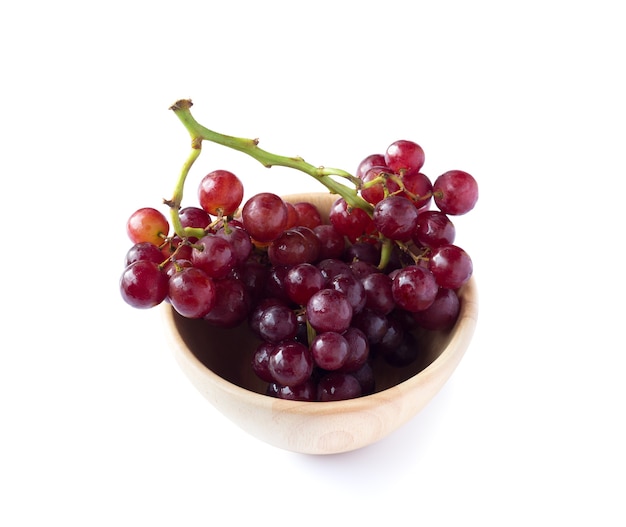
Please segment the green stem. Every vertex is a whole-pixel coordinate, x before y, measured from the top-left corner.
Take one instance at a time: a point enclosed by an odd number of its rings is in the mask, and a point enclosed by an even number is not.
[[[357,192],[360,185],[360,179],[340,169],[324,167],[316,167],[308,163],[300,157],[290,157],[277,155],[266,151],[258,147],[258,140],[235,137],[217,133],[199,124],[192,115],[190,111],[192,104],[191,100],[179,100],[171,108],[188,131],[192,138],[192,145],[198,145],[204,140],[225,146],[232,149],[240,151],[254,158],[266,167],[279,166],[296,169],[309,175],[317,180],[331,192],[340,196],[351,206],[363,209],[371,216],[374,207],[362,198]],[[336,176],[346,179],[353,184],[354,189],[335,180],[330,176]],[[198,146],[193,147],[199,150]]]
[[[176,234],[182,238],[189,237],[201,237],[205,234],[203,229],[184,227],[182,226],[179,213],[183,197],[184,185],[188,174],[192,166],[201,153],[201,141],[192,141],[192,149],[189,155],[185,161],[182,168],[171,199],[164,202],[170,207],[170,214],[173,228]]]

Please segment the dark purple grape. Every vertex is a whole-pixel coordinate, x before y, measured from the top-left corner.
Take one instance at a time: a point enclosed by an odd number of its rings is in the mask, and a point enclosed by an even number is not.
[[[318,381],[317,396],[318,400],[323,402],[344,400],[356,398],[362,396],[362,390],[361,385],[355,376],[347,373],[337,372],[330,372]]]
[[[269,358],[269,369],[276,382],[284,386],[298,386],[309,380],[313,371],[314,363],[312,356],[307,346],[294,341],[282,341],[276,345]]]
[[[364,332],[355,327],[351,327],[344,332],[343,336],[349,344],[349,354],[341,368],[341,372],[350,373],[360,370],[367,362],[370,355],[370,345]]]
[[[373,345],[381,341],[385,334],[388,328],[388,320],[386,316],[381,313],[368,308],[365,308],[355,315],[352,320],[353,327],[358,329],[364,333],[369,343]]]
[[[250,298],[244,283],[239,280],[227,277],[223,279],[214,281],[216,288],[216,302],[214,306],[204,317],[205,320],[213,325],[226,328],[235,327],[248,318],[251,305]]]
[[[282,386],[278,385],[277,393],[277,397],[281,399],[288,400],[311,402],[317,401],[317,385],[311,378],[302,384],[295,386]]]
[[[255,328],[260,338],[267,341],[275,343],[287,339],[293,339],[296,335],[298,331],[298,324],[296,316],[293,310],[283,304],[274,304],[262,310],[258,318],[258,324]]]
[[[274,380],[269,368],[269,357],[275,348],[274,344],[267,342],[262,342],[256,348],[252,358],[251,365],[254,372],[260,379],[266,382],[273,382]]]
[[[169,288],[168,295],[170,303],[178,313],[187,318],[201,318],[211,311],[215,305],[217,300],[217,291],[214,282],[205,272],[198,268],[194,267],[185,267],[174,273],[169,280]]]
[[[225,239],[213,234],[208,234],[195,242],[192,254],[192,261],[194,265],[208,274],[211,278],[218,279],[226,277],[236,265],[236,258],[235,253],[230,243]]]
[[[343,366],[350,354],[350,349],[348,341],[340,334],[335,332],[318,333],[311,343],[310,348],[314,360],[317,366],[325,370],[337,370]]]
[[[303,263],[290,268],[285,277],[284,286],[288,297],[295,303],[299,305],[305,305],[313,294],[322,289],[325,284],[325,278],[319,269],[312,264],[307,263]]]
[[[390,365],[398,368],[407,366],[415,362],[421,353],[419,342],[412,333],[405,333],[400,345],[393,348],[388,348],[384,350],[383,357],[386,362]]]
[[[288,220],[288,210],[283,199],[274,194],[265,192],[252,196],[244,205],[242,209],[242,219],[245,229],[253,239],[259,242],[270,242],[280,235],[286,228]]]
[[[342,293],[333,289],[323,289],[313,294],[307,303],[306,310],[307,318],[312,327],[318,332],[333,331],[340,333],[344,332],[350,325],[353,314],[353,310],[351,305],[346,296]]]
[[[161,264],[165,259],[161,249],[152,243],[148,242],[139,242],[141,243],[134,244],[128,251],[125,257],[125,263],[124,268],[135,262],[141,260],[146,260],[151,261],[157,264]]]
[[[411,312],[421,311],[430,306],[434,301],[438,291],[439,287],[432,272],[427,269],[412,265],[400,270],[394,274],[392,286],[392,291],[395,302],[401,308]]]
[[[412,237],[413,240],[416,244],[428,247],[435,247],[446,244],[452,244],[455,238],[456,230],[454,225],[448,216],[440,211],[432,210],[420,212],[418,216],[416,225]]]
[[[314,228],[314,231],[320,243],[319,248],[318,260],[322,260],[332,258],[340,259],[343,255],[346,245],[344,236],[339,233],[331,224],[323,224]]]
[[[384,236],[390,239],[405,242],[411,239],[417,223],[418,211],[413,202],[402,196],[397,195],[386,198],[379,202],[374,209],[373,218],[374,223],[379,232]]]
[[[242,228],[229,225],[220,227],[215,234],[229,242],[233,250],[236,262],[235,265],[240,265],[247,261],[253,249],[253,245],[249,234]]]
[[[131,264],[124,270],[120,279],[120,290],[123,300],[133,307],[141,309],[151,308],[161,303],[166,297],[168,293],[168,278],[164,271],[154,262],[146,260],[140,260]]]
[[[366,293],[362,283],[350,272],[336,275],[330,282],[329,287],[334,289],[344,294],[352,307],[353,311],[353,315],[361,311],[365,307],[366,301]]]
[[[457,293],[453,290],[445,288],[440,288],[433,304],[425,310],[418,312],[412,314],[414,319],[419,326],[429,330],[444,330],[449,329],[456,323],[460,309],[460,302]]]
[[[395,307],[395,303],[392,291],[392,280],[386,273],[377,272],[368,275],[361,279],[361,283],[365,292],[366,300],[365,306],[384,315],[389,314]]]

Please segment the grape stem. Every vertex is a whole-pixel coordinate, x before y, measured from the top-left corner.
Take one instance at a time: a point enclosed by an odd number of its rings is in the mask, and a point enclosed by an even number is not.
[[[180,206],[180,198],[182,198],[182,186],[191,166],[200,154],[202,141],[206,140],[244,153],[257,160],[266,167],[281,166],[298,170],[307,174],[317,180],[332,193],[341,196],[349,206],[362,209],[371,216],[373,212],[373,206],[362,198],[358,193],[361,183],[360,179],[343,170],[325,167],[317,167],[310,164],[300,157],[290,157],[273,154],[258,147],[258,139],[249,139],[225,135],[213,131],[199,124],[192,115],[190,109],[193,103],[187,99],[181,99],[170,107],[188,131],[192,139],[192,151],[183,167],[173,198],[168,204],[172,207]],[[349,181],[354,187],[354,189],[332,178],[331,176],[341,177]],[[174,220],[174,227],[177,233],[177,227],[183,231],[179,220]]]

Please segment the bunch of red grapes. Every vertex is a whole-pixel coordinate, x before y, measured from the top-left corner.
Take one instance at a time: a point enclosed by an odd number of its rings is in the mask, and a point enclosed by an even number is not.
[[[309,202],[289,203],[273,193],[258,193],[242,204],[244,190],[242,183],[231,171],[217,170],[203,177],[198,189],[198,205],[179,209],[180,226],[191,229],[196,236],[171,235],[169,221],[155,208],[140,208],[128,219],[127,232],[134,245],[128,251],[120,283],[122,298],[134,308],[151,308],[165,301],[183,317],[204,319],[207,324],[231,328],[246,323],[260,341],[251,354],[251,366],[258,377],[267,383],[267,394],[278,398],[308,401],[328,401],[354,398],[376,391],[371,359],[378,355],[395,368],[409,365],[419,357],[414,329],[445,330],[453,326],[460,310],[458,291],[473,274],[472,260],[466,251],[454,244],[455,228],[450,217],[470,212],[479,197],[476,180],[465,171],[451,170],[431,181],[421,170],[425,160],[422,148],[412,141],[400,140],[390,145],[384,153],[367,156],[357,167],[358,193],[372,208],[358,208],[339,196],[329,211],[329,221],[324,223],[320,211]]]

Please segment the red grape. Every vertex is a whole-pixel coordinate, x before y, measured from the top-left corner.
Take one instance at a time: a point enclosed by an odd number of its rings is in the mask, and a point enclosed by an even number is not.
[[[251,197],[245,204],[242,210],[242,219],[244,227],[253,239],[259,242],[270,242],[276,238],[280,233],[284,231],[288,221],[288,210],[282,198],[274,194],[265,192],[257,194]]]
[[[349,356],[350,352],[349,342],[341,334],[334,332],[324,332],[318,334],[313,340],[310,347],[315,363],[321,368],[325,370],[336,370],[342,367]]]
[[[452,215],[461,215],[466,213],[473,209],[478,199],[478,188],[476,180],[469,173],[459,170],[452,170],[443,174],[436,179],[433,185],[433,195],[435,203],[442,212]]]
[[[231,172],[224,170],[216,170],[203,177],[198,188],[198,200],[202,209],[211,214],[216,216],[221,215],[228,216],[233,214],[242,202],[244,192],[243,185],[239,179]]]
[[[312,356],[308,347],[300,343],[293,341],[282,341],[276,345],[269,358],[269,370],[276,382],[284,386],[298,386],[308,381],[313,371],[314,363]]]
[[[151,308],[159,304],[166,298],[168,291],[168,278],[165,272],[154,262],[147,260],[138,260],[126,267],[122,274],[120,281],[120,289],[122,297],[127,303],[133,307],[141,309]]]
[[[226,277],[237,263],[235,252],[229,242],[223,238],[213,234],[208,234],[195,243],[192,253],[192,261],[195,266],[200,268],[208,274],[212,278],[218,279]]]
[[[378,203],[374,209],[373,218],[374,223],[379,232],[390,239],[405,242],[410,240],[412,236],[417,222],[418,211],[411,200],[401,196],[389,196]]]
[[[396,273],[393,279],[392,290],[394,299],[397,305],[403,309],[412,312],[420,311],[430,306],[434,301],[439,288],[432,272],[427,269],[413,265],[403,269]]]
[[[211,278],[203,271],[195,267],[185,267],[171,276],[169,280],[169,289],[168,294],[170,302],[177,312],[183,316],[189,318],[199,318],[203,317],[214,307],[216,300],[216,288]]]
[[[159,211],[150,207],[144,207],[134,212],[129,218],[127,222],[127,233],[132,243],[149,242],[160,246],[169,233],[169,223],[164,215]]]
[[[442,287],[453,289],[457,289],[467,282],[473,273],[473,263],[468,253],[456,245],[449,244],[440,246],[434,249],[430,255],[428,267],[434,276],[438,284]]]
[[[346,296],[342,293],[333,289],[322,289],[312,295],[307,303],[306,310],[307,317],[309,322],[314,329],[319,332],[330,331],[341,333],[347,329],[350,325],[353,313],[352,307]]]
[[[391,170],[398,174],[407,173],[415,173],[419,172],[423,165],[425,160],[424,152],[420,145],[408,140],[398,140],[391,144],[387,149],[384,156],[386,164]]]
[[[412,239],[417,244],[429,247],[436,247],[440,245],[449,244],[453,243],[456,235],[456,230],[454,225],[447,215],[440,211],[432,210],[419,213]]]

